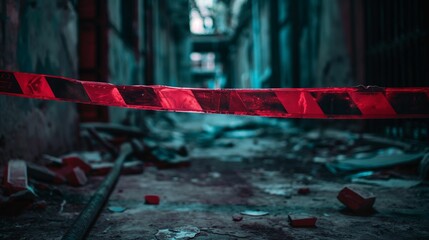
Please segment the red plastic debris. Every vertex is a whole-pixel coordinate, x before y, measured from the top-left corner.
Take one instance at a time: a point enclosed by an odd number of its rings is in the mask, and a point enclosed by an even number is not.
[[[64,165],[74,167],[78,167],[87,174],[89,174],[91,171],[91,166],[83,160],[78,156],[74,155],[70,155],[62,157],[62,161]]]
[[[6,193],[10,194],[14,193],[28,189],[28,185],[27,166],[25,161],[21,160],[10,160],[7,165],[5,169],[4,177],[3,182],[3,186],[6,192]]]
[[[237,222],[242,220],[243,218],[243,216],[239,214],[235,214],[232,216],[232,220]]]
[[[298,194],[302,195],[306,195],[310,193],[310,189],[306,187],[304,188],[299,188],[297,192],[298,192]]]
[[[160,197],[156,195],[145,195],[145,204],[154,205],[158,205],[160,202]]]
[[[70,173],[67,176],[68,183],[73,186],[82,186],[86,184],[88,180],[83,170],[79,167],[74,167]]]
[[[344,187],[339,193],[337,197],[340,202],[342,203],[351,210],[357,213],[364,213],[372,210],[373,206],[375,202],[376,198],[373,194],[359,190],[349,187]]]
[[[296,214],[289,214],[288,217],[290,224],[293,227],[316,227],[316,224],[317,218],[313,216],[311,216],[304,214],[300,214],[294,215]]]

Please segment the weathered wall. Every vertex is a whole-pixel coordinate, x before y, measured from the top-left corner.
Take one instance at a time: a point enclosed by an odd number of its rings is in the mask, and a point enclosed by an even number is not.
[[[138,85],[144,84],[144,80],[143,65],[144,61],[143,48],[143,42],[141,41],[144,36],[143,16],[144,12],[142,6],[143,0],[132,1],[108,0],[108,19],[110,27],[108,33],[108,58],[109,82],[122,85]],[[109,108],[109,117],[112,122],[121,122],[129,124],[137,124],[142,111],[119,108]]]
[[[108,0],[108,19],[109,23],[108,40],[108,58],[109,82],[122,85],[157,84],[161,85],[190,86],[190,61],[189,56],[191,49],[191,44],[187,36],[175,21],[174,15],[180,13],[185,15],[185,21],[189,21],[186,9],[177,12],[170,9],[176,4],[189,3],[185,1],[131,0],[127,1],[115,0]],[[141,119],[149,112],[111,107],[109,111],[109,119],[113,122],[119,122],[137,125],[141,124]],[[144,64],[150,61],[151,65]],[[147,42],[153,42],[152,46]]]
[[[77,67],[76,46],[77,42],[76,17],[72,1],[44,1],[40,0],[28,1],[5,0],[0,3],[1,18],[0,31],[0,69],[50,74],[72,77],[77,77]],[[43,101],[4,96],[0,96],[0,164],[4,164],[9,158],[21,158],[32,161],[43,153],[58,154],[70,149],[76,143],[78,122],[75,104]]]
[[[308,0],[304,1],[298,0],[272,0],[277,2],[274,8],[269,9],[268,1],[259,0],[260,10],[259,16],[260,20],[261,56],[260,82],[271,78],[272,84],[281,87],[308,87],[331,86],[350,86],[357,85],[358,81],[353,76],[350,58],[350,53],[346,41],[344,29],[344,18],[341,11],[341,4],[349,3],[351,0]],[[235,87],[250,87],[250,81],[254,67],[252,61],[254,55],[252,49],[253,44],[252,33],[252,19],[242,18],[242,22],[237,29],[238,35],[235,42],[236,52],[232,52],[233,58],[233,64],[237,67],[233,80]],[[273,62],[279,62],[278,76],[271,76],[273,68]],[[277,14],[277,26],[273,26],[268,20],[272,14]],[[273,36],[278,37],[278,48],[269,47]],[[269,56],[274,52],[278,52],[278,59],[274,59]],[[242,15],[245,15],[245,11],[251,12],[249,6],[242,9]],[[271,84],[260,84],[266,87]],[[269,34],[274,30],[275,34]]]

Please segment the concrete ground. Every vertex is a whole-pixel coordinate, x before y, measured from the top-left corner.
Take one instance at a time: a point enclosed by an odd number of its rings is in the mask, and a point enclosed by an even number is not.
[[[255,118],[227,118],[223,116],[202,116],[192,118],[179,126],[169,127],[169,121],[154,121],[148,125],[155,129],[158,142],[184,141],[189,151],[190,167],[163,169],[148,167],[140,175],[125,175],[121,177],[106,207],[124,207],[124,212],[114,212],[104,209],[87,239],[189,239],[192,235],[196,239],[419,239],[429,239],[429,186],[424,184],[409,188],[387,187],[360,184],[359,187],[374,193],[377,197],[373,213],[363,216],[355,215],[341,204],[336,197],[341,188],[352,184],[341,175],[335,175],[328,171],[324,165],[313,161],[316,155],[330,156],[338,153],[348,141],[331,143],[324,141],[323,146],[318,145],[316,140],[301,129],[295,129],[283,121],[271,120],[258,127],[237,128],[230,127],[228,131],[216,133],[216,125],[227,122],[229,126],[241,126],[243,119],[254,121]],[[57,190],[44,192],[41,196],[49,204],[45,210],[27,210],[19,216],[0,218],[0,239],[60,239],[103,178],[93,176],[88,185],[78,188],[60,186]],[[292,228],[288,222],[288,213],[307,213],[318,218],[316,228]],[[243,215],[242,221],[233,221],[232,216],[246,210],[267,211],[268,215],[260,216]],[[143,197],[148,194],[160,195],[161,201],[159,205],[146,205]],[[311,192],[306,195],[299,195],[296,190],[307,186]],[[180,115],[178,121],[184,117]]]

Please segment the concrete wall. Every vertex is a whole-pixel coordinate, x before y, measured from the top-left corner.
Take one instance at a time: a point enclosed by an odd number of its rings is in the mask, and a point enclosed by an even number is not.
[[[0,2],[0,40],[0,69],[6,70],[32,72],[66,76],[71,77],[77,77],[77,58],[76,54],[77,36],[76,24],[77,18],[73,5],[73,1],[44,1],[40,0],[28,1],[6,0]],[[78,130],[77,114],[75,104],[43,101],[4,96],[0,96],[0,165],[4,163],[11,158],[21,158],[32,161],[43,153],[58,154],[67,151],[76,143]]]
[[[190,73],[191,65],[190,58],[191,48],[189,24],[188,25],[184,25],[180,22],[185,21],[189,22],[189,9],[183,7],[173,8],[175,4],[186,2],[186,0],[171,1],[167,0],[161,1],[154,0],[153,3],[153,27],[154,31],[152,36],[154,44],[153,48],[154,54],[154,61],[155,67],[154,72],[155,84],[178,86],[192,86]],[[182,15],[177,16],[178,12]]]

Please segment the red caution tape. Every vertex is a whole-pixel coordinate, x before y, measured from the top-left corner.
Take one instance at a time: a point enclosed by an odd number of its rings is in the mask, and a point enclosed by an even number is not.
[[[152,110],[247,115],[254,115],[270,117],[295,118],[330,118],[353,119],[388,118],[429,118],[429,87],[403,88],[359,87],[347,88],[292,88],[270,89],[217,89],[179,88],[163,86],[118,86],[107,83],[98,82],[82,81],[61,77],[15,72],[0,71],[0,94],[49,100],[69,101],[90,104]]]

